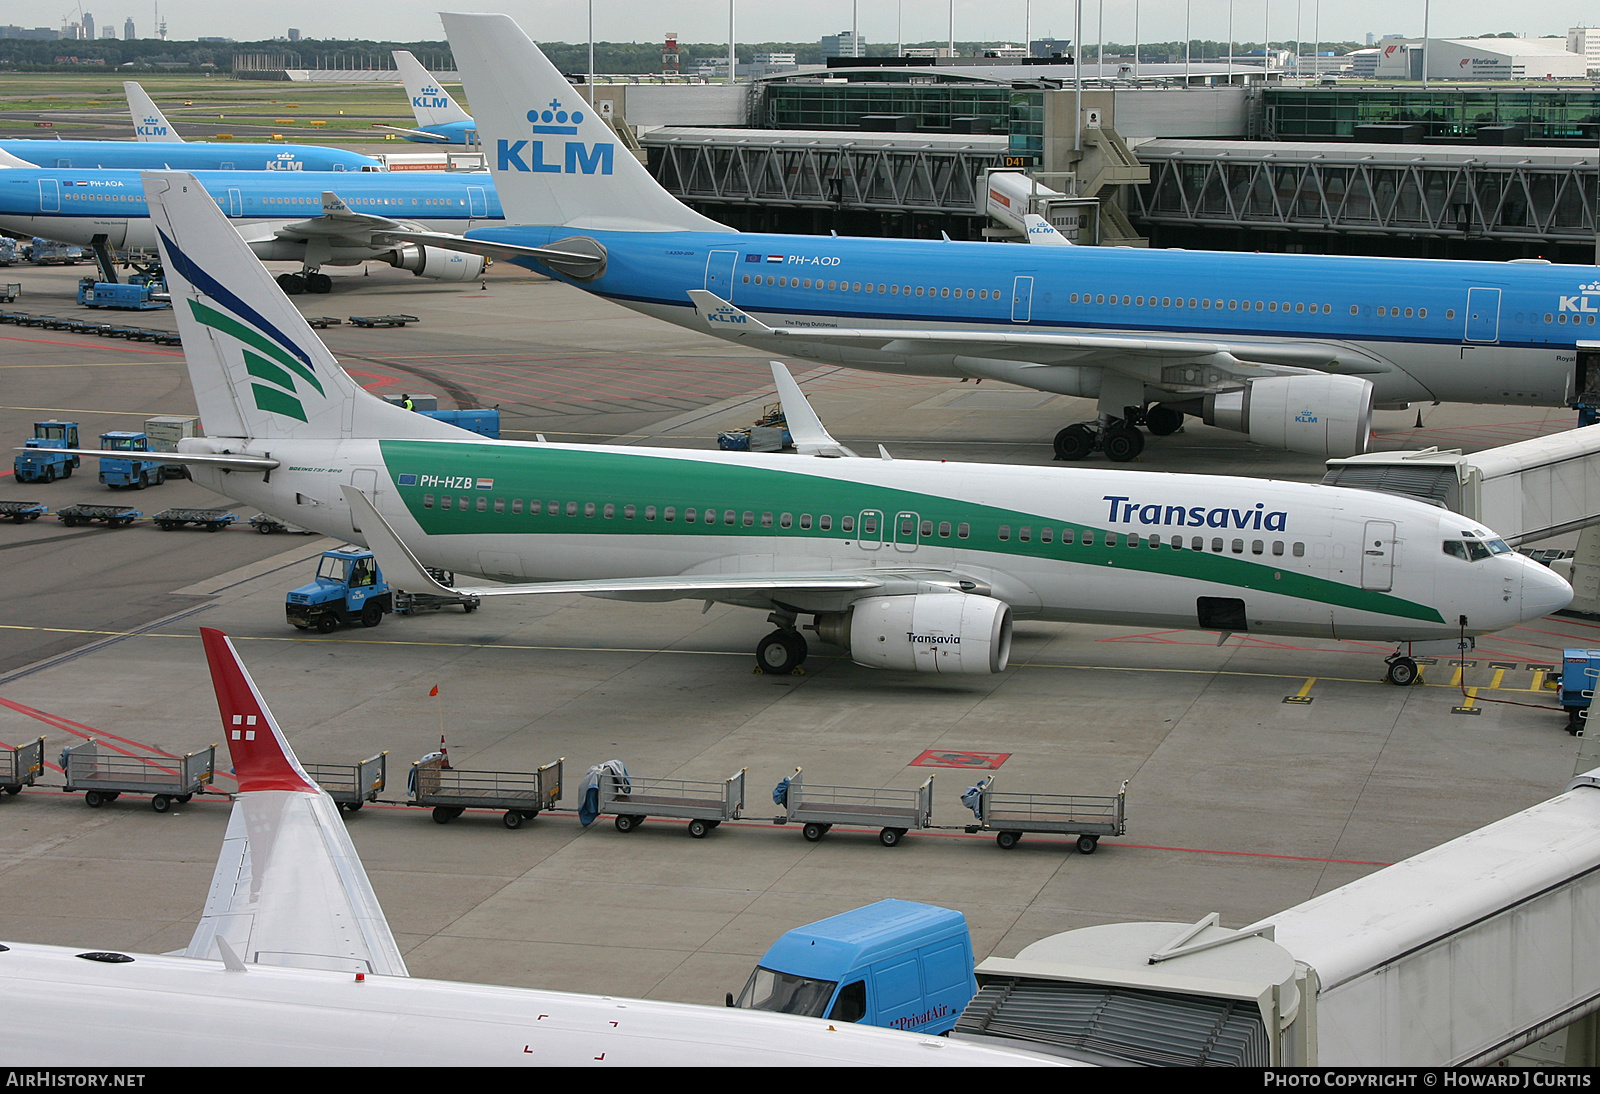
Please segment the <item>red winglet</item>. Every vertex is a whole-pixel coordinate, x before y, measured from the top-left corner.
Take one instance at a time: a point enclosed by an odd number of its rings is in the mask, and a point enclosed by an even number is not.
[[[239,792],[274,790],[318,792],[320,788],[304,772],[227,636],[219,630],[202,627],[201,632],[217,698],[227,744],[238,780]]]

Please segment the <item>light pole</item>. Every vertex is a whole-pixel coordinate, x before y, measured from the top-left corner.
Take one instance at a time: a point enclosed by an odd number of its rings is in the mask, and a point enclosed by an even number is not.
[[[1428,42],[1430,30],[1430,20],[1431,6],[1429,0],[1425,0],[1425,19],[1423,45],[1422,88],[1425,92],[1428,88]]]
[[[593,0],[588,0],[588,82],[590,89],[591,104],[594,98],[593,89],[595,82],[596,67],[595,62],[594,27],[593,14]]]
[[[1232,86],[1232,79],[1234,63],[1234,0],[1229,0],[1228,9],[1228,29],[1229,37],[1227,71],[1229,85]]]
[[[1191,0],[1185,0],[1185,59],[1184,63],[1185,87],[1189,86],[1190,75],[1191,33]]]
[[[729,0],[729,43],[728,47],[729,83],[736,83],[735,17],[735,0]]]

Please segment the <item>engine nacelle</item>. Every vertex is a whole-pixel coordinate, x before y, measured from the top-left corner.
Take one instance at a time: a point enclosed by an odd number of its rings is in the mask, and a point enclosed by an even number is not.
[[[406,244],[396,248],[389,260],[392,267],[412,271],[416,276],[451,282],[461,282],[476,279],[483,271],[487,262],[483,256],[426,245]]]
[[[1003,671],[1008,663],[1012,632],[1012,613],[1007,603],[991,597],[964,593],[927,593],[858,599],[846,614],[818,617],[817,634],[824,640],[847,649],[856,663],[866,667],[921,673],[960,674],[991,674]]]
[[[1247,434],[1251,441],[1268,447],[1340,458],[1366,452],[1370,435],[1374,385],[1360,377],[1318,374],[1270,377],[1252,381],[1244,390],[1205,396],[1202,418],[1207,424]]]

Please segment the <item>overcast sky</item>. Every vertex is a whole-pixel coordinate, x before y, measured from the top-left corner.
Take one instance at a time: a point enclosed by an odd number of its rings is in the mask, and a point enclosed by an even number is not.
[[[206,0],[167,0],[159,6],[174,40],[219,35],[245,41],[283,36],[291,25],[313,38],[373,38],[404,41],[442,39],[438,0],[348,0],[336,6],[321,0],[279,0],[241,7]],[[1233,0],[1234,39],[1260,41],[1268,13],[1272,41],[1294,39],[1298,15],[1302,38],[1313,40],[1315,10],[1320,6],[1322,40],[1363,40],[1366,33],[1423,34],[1424,0],[1282,0]],[[729,0],[593,0],[596,40],[653,41],[675,30],[683,41],[726,42]],[[1600,21],[1600,9],[1590,0],[1534,0],[1514,5],[1488,0],[1454,0],[1432,3],[1431,33],[1442,38],[1509,31],[1529,36],[1564,34],[1568,27]],[[1072,37],[1073,3],[1057,0],[955,0],[955,37],[967,40],[1022,40],[1029,9],[1034,36]],[[852,26],[852,0],[810,0],[805,5],[776,0],[741,0],[737,5],[737,38],[741,41],[810,41]],[[950,12],[949,0],[858,0],[860,31],[869,44],[946,39]],[[579,42],[588,40],[586,0],[494,0],[456,5],[455,10],[502,11],[515,17],[534,40]],[[1134,37],[1135,0],[1084,0],[1084,42],[1097,40],[1097,14],[1104,8],[1106,41],[1131,42]],[[1184,37],[1185,0],[1138,0],[1140,41],[1180,40]],[[153,35],[155,5],[149,0],[83,0],[100,27],[133,17],[140,37]],[[0,8],[0,18],[19,25],[60,27],[67,0],[7,0]],[[1193,38],[1228,40],[1229,0],[1191,0]]]

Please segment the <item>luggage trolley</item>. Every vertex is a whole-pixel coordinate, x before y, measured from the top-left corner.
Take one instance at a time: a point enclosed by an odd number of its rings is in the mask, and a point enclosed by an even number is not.
[[[561,797],[564,757],[531,773],[463,770],[447,767],[447,757],[434,753],[414,763],[409,774],[409,805],[431,807],[436,823],[445,824],[458,817],[468,808],[504,810],[503,823],[509,829],[519,828],[524,821],[534,819],[541,811],[553,808]]]
[[[688,832],[692,838],[703,838],[723,821],[738,819],[743,810],[746,768],[720,782],[638,777],[631,774],[625,779],[607,770],[601,776],[598,809],[600,814],[615,814],[615,826],[619,832],[634,831],[649,816],[689,819]]]
[[[93,808],[115,800],[124,792],[152,795],[152,808],[159,813],[167,812],[172,802],[186,803],[212,781],[214,777],[216,745],[179,757],[142,757],[117,754],[103,748],[95,738],[65,749],[60,758],[67,792],[85,791],[85,802]]]
[[[334,801],[343,812],[352,813],[359,811],[367,801],[376,801],[386,784],[386,750],[355,764],[329,763],[301,763],[306,772]]]
[[[46,739],[42,736],[34,742],[14,748],[0,746],[0,790],[11,795],[19,794],[23,787],[33,785],[43,770],[44,743]]]
[[[880,827],[879,840],[886,847],[896,846],[908,830],[931,827],[933,774],[915,790],[862,788],[841,786],[804,786],[801,768],[797,767],[794,773],[781,783],[774,792],[775,802],[786,806],[787,813],[774,818],[775,823],[801,822],[803,836],[810,841],[820,840],[836,823]]]
[[[997,831],[996,844],[1003,849],[1012,849],[1026,832],[1076,835],[1076,850],[1085,855],[1094,853],[1101,835],[1124,835],[1126,779],[1116,795],[1104,796],[1019,793],[1003,793],[992,790],[995,777],[990,775],[961,798],[976,813],[980,823],[966,826],[965,832]]]

